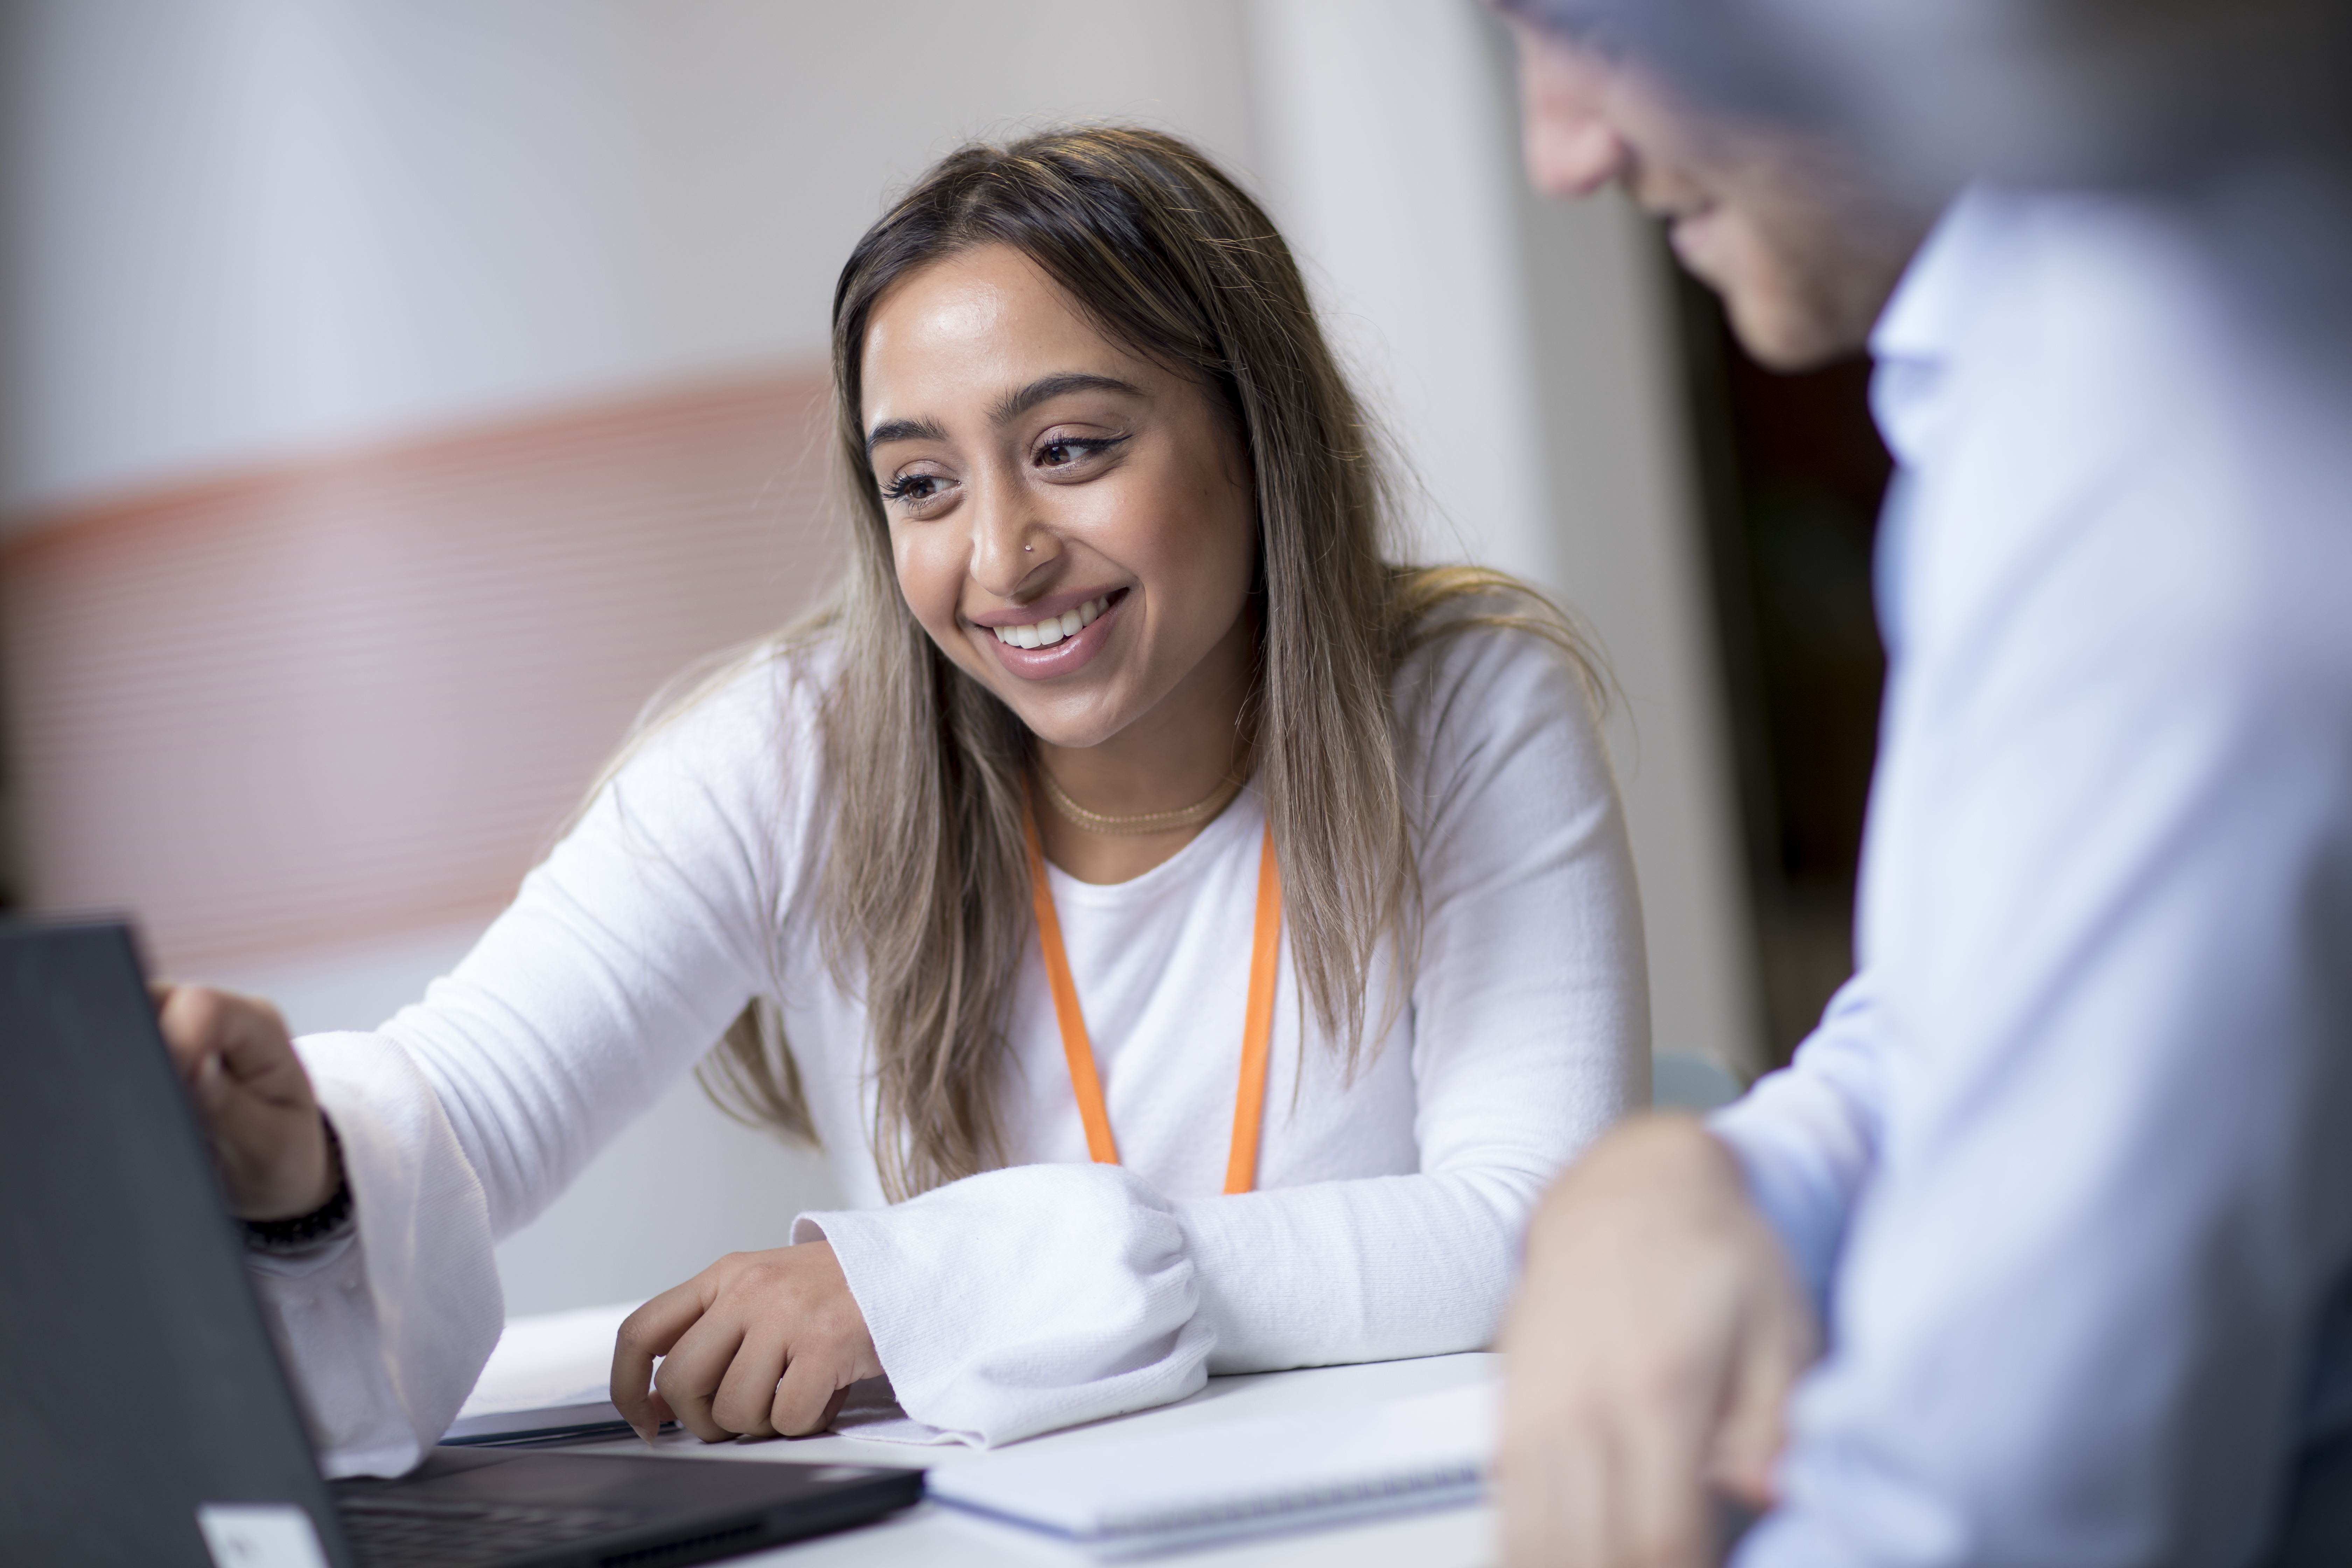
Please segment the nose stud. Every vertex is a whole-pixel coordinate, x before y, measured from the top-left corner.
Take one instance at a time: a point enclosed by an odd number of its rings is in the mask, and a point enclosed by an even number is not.
[[[1034,545],[1024,545],[1024,552],[1034,552]]]

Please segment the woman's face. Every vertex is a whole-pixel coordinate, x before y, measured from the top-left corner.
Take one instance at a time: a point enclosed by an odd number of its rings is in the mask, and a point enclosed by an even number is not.
[[[872,312],[862,353],[863,412],[872,475],[884,498],[899,586],[913,613],[949,658],[1003,699],[1040,739],[1060,747],[1096,747],[1141,721],[1203,707],[1199,699],[1232,688],[1223,724],[1247,679],[1250,631],[1243,619],[1256,548],[1253,503],[1243,455],[1200,385],[1106,339],[1030,259],[1006,246],[988,246],[935,263],[892,286]]]

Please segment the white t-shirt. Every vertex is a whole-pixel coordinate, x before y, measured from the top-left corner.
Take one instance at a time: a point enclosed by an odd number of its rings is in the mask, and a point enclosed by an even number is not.
[[[814,914],[830,790],[814,716],[830,651],[762,660],[656,733],[618,773],[459,968],[374,1034],[310,1037],[299,1047],[342,1139],[361,1225],[355,1247],[256,1265],[333,1473],[397,1470],[446,1426],[495,1341],[503,1317],[490,1247],[543,1209],[610,1138],[687,1071],[755,994],[778,1002],[814,1121],[850,1206],[799,1218],[795,1238],[831,1240],[907,1415],[953,1436],[991,1444],[1185,1396],[1209,1373],[1440,1353],[1487,1344],[1507,1296],[1525,1215],[1551,1174],[1643,1094],[1648,1016],[1639,911],[1621,810],[1592,709],[1565,656],[1533,635],[1476,628],[1441,639],[1404,666],[1395,683],[1425,916],[1420,960],[1402,1006],[1353,1077],[1306,1016],[1284,941],[1255,1193],[1222,1194],[1234,1103],[1264,811],[1248,791],[1171,859],[1128,883],[1096,886],[1049,874],[1123,1165],[1090,1164],[1034,936],[1026,942],[1000,1099],[1009,1165],[887,1206],[873,1160],[874,1088],[865,1006],[826,968]],[[1367,987],[1373,1023],[1385,980]]]

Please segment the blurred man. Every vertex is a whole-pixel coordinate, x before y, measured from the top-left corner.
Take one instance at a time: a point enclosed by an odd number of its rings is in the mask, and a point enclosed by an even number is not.
[[[1823,134],[1693,109],[1626,54],[1564,26],[1549,0],[1519,17],[1529,171],[1552,194],[1580,196],[1614,183],[1665,222],[1677,256],[1724,295],[1735,329],[1760,360],[1790,369],[1868,345],[1878,357],[1873,405],[1901,470],[1880,535],[1879,601],[1891,666],[1857,919],[1858,969],[1793,1063],[1711,1123],[1651,1117],[1609,1138],[1562,1179],[1530,1231],[1525,1290],[1513,1316],[1500,1479],[1512,1563],[1689,1565],[1714,1561],[1718,1499],[1770,1510],[1737,1548],[1741,1566],[2352,1563],[2352,1531],[2318,1504],[2352,1452],[2352,417],[2339,389],[2240,316],[2198,226],[2152,201],[1968,190],[1937,215],[1886,192]]]

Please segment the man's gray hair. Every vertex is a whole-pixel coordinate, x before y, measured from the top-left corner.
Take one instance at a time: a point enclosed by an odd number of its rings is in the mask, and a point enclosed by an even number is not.
[[[2137,183],[2184,179],[2250,156],[2347,161],[2352,146],[2352,9],[2344,0],[1500,0],[1506,9],[1561,35],[1633,53],[1702,101],[1727,111],[1843,123],[1916,172],[1939,179],[1982,174],[2032,183]]]

